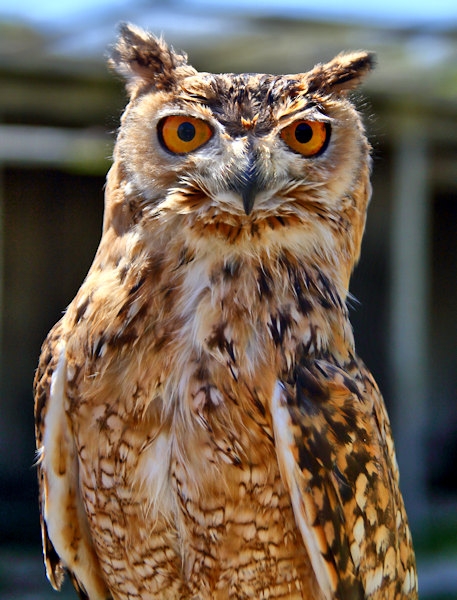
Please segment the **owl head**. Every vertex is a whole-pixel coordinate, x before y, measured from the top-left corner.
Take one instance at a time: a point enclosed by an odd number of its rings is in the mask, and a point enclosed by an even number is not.
[[[187,56],[177,53],[162,40],[131,25],[124,25],[111,57],[111,64],[126,80],[129,102],[122,118],[114,155],[114,165],[108,181],[105,227],[141,227],[146,236],[160,215],[161,224],[187,229],[197,244],[222,245],[234,252],[287,250],[298,254],[304,260],[337,262],[347,281],[359,254],[369,195],[370,149],[359,114],[348,96],[373,67],[373,56],[366,52],[343,54],[304,73],[288,75],[250,74],[212,74],[197,71],[187,63]]]

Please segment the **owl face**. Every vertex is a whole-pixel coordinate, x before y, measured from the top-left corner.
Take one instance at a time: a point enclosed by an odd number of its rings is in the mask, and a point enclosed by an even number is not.
[[[321,252],[328,251],[330,238],[343,230],[353,243],[345,252],[357,256],[369,194],[369,148],[358,113],[346,96],[370,67],[373,59],[366,53],[341,56],[304,74],[281,76],[250,74],[220,74],[198,73],[161,41],[129,26],[124,29],[113,57],[113,65],[127,78],[131,99],[124,115],[117,146],[117,155],[127,175],[130,193],[141,195],[143,215],[180,215],[195,227],[210,228],[218,238],[218,231],[229,240],[228,229],[233,228],[252,241],[262,230],[270,241],[287,222],[289,239],[298,239]],[[334,245],[330,252],[342,250]]]

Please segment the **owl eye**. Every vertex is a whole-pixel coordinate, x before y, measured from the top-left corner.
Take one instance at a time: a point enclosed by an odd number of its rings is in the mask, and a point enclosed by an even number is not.
[[[317,121],[299,120],[283,128],[281,132],[281,137],[290,148],[306,157],[311,157],[316,156],[324,151],[327,147],[330,136],[330,123]]]
[[[166,149],[175,154],[185,154],[193,151],[204,145],[213,136],[213,131],[209,125],[204,121],[200,119],[188,116],[180,115],[174,115],[163,118],[159,123],[158,128],[159,138],[162,144]]]

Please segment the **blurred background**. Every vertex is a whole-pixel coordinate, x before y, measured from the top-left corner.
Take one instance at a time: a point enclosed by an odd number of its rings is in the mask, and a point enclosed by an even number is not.
[[[354,274],[351,291],[357,300],[351,309],[358,351],[373,372],[385,396],[394,430],[403,489],[418,556],[421,598],[431,600],[457,599],[457,3],[453,0],[382,2],[323,0],[315,5],[309,0],[225,0],[23,0],[19,2],[0,0],[0,579],[0,599],[58,598],[47,584],[42,566],[35,479],[32,382],[42,340],[75,294],[90,265],[100,237],[103,206],[103,187],[115,132],[126,97],[121,82],[106,69],[106,50],[115,40],[119,21],[131,21],[164,36],[175,48],[187,51],[191,63],[200,70],[283,73],[304,71],[344,50],[364,48],[378,52],[378,67],[365,84],[359,101],[374,149],[373,195],[360,263]],[[67,585],[63,598],[76,597]]]

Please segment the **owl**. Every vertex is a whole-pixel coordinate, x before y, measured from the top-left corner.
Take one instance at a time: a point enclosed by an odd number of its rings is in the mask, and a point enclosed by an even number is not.
[[[389,421],[379,388],[356,352],[346,303],[351,272],[358,258],[370,193],[370,146],[350,94],[373,67],[374,57],[366,52],[345,53],[304,73],[282,76],[263,74],[214,74],[199,72],[162,40],[131,25],[123,25],[110,64],[125,78],[129,100],[121,121],[107,182],[102,238],[89,273],[66,312],[45,340],[35,380],[35,411],[43,548],[48,579],[57,590],[67,572],[81,598],[93,600],[396,599],[417,597],[415,559],[402,497]]]

